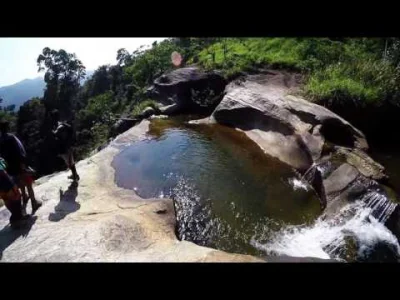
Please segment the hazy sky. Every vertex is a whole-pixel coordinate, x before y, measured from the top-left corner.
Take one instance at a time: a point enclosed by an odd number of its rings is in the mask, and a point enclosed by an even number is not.
[[[34,78],[39,76],[43,76],[44,72],[38,73],[38,68],[36,64],[37,58],[45,46],[56,50],[63,49],[71,53],[75,53],[85,66],[87,70],[93,70],[101,65],[108,64],[116,64],[117,49],[126,48],[130,53],[142,45],[149,45],[156,40],[160,41],[165,38],[0,38],[0,87],[12,84],[27,78]]]

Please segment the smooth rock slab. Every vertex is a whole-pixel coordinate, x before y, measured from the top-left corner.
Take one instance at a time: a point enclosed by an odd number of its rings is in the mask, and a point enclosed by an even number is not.
[[[346,163],[344,163],[338,168],[329,176],[327,180],[324,180],[325,191],[327,195],[340,192],[350,185],[357,177],[359,174],[357,170],[357,169]]]
[[[44,177],[38,180],[34,188],[37,198],[44,202],[29,226],[23,230],[15,231],[10,229],[8,224],[9,212],[4,208],[0,208],[0,260],[6,262],[204,262],[264,262],[263,259],[246,255],[232,254],[196,245],[190,242],[176,240],[175,232],[175,218],[172,199],[155,199],[143,200],[132,191],[119,188],[114,184],[114,170],[111,166],[112,159],[119,152],[122,145],[131,143],[142,138],[148,129],[149,121],[144,121],[121,135],[108,146],[97,154],[78,163],[77,168],[81,178],[78,186],[74,187],[67,178],[68,172],[63,172]]]

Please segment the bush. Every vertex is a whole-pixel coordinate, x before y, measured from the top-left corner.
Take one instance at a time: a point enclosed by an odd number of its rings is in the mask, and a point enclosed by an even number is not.
[[[400,105],[399,82],[399,73],[391,53],[395,50],[393,46],[388,59],[383,59],[383,53],[385,44],[384,39],[372,38],[343,39],[337,40],[325,38],[250,38],[244,39],[230,38],[228,39],[221,39],[200,52],[198,56],[200,65],[207,69],[221,69],[225,76],[229,78],[258,66],[265,66],[278,69],[282,68],[302,72],[306,78],[304,92],[313,101],[330,104],[334,103],[343,104],[351,102],[359,106],[372,105],[379,105],[388,101]]]
[[[149,99],[146,100],[141,102],[140,102],[134,106],[131,112],[131,116],[134,117],[142,113],[143,110],[148,107],[151,107],[157,110],[158,109],[158,105],[156,101]]]
[[[336,102],[336,104],[343,105],[350,101],[359,106],[364,106],[370,104],[379,105],[395,96],[396,90],[396,71],[391,65],[384,61],[369,60],[365,61],[357,61],[353,63],[339,63],[313,73],[310,77],[305,86],[305,92],[312,100],[324,103],[332,104]]]
[[[106,93],[90,98],[86,107],[79,112],[78,116],[79,126],[82,128],[88,128],[92,127],[95,123],[103,123],[110,124],[112,116],[112,109],[114,105],[113,97],[113,93],[110,91],[106,92]]]
[[[274,68],[287,68],[302,71],[307,71],[321,67],[331,62],[337,61],[343,53],[344,49],[342,43],[326,39],[313,39],[283,38],[249,38],[247,39],[227,39],[222,42],[216,43],[200,52],[199,57],[200,64],[207,69],[216,68],[222,69],[225,73],[231,75],[236,72],[244,71],[258,65],[267,65]],[[224,56],[224,44],[226,51]]]

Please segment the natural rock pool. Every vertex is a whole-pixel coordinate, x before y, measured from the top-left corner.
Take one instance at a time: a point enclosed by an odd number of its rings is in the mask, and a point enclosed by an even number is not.
[[[211,126],[188,126],[177,120],[153,120],[149,132],[149,139],[136,143],[122,151],[115,159],[113,163],[116,170],[116,182],[122,187],[135,190],[142,198],[163,197],[172,197],[176,204],[180,238],[204,245],[232,252],[256,254],[261,253],[250,244],[251,237],[258,234],[265,234],[265,227],[272,231],[277,230],[285,224],[295,225],[312,222],[320,212],[319,202],[312,192],[299,188],[294,188],[292,182],[295,178],[295,173],[288,167],[276,159],[265,155],[258,146],[236,130],[219,125]]]
[[[367,220],[369,211],[357,203],[345,208],[338,218],[327,222],[320,218],[320,202],[313,192],[297,179],[296,175],[292,169],[278,160],[265,154],[258,146],[239,131],[219,125],[188,125],[181,118],[152,120],[148,134],[148,138],[123,148],[113,161],[113,166],[116,170],[116,182],[121,187],[135,190],[139,196],[146,198],[169,197],[174,200],[177,217],[178,231],[179,238],[198,244],[231,252],[264,256],[271,255],[311,256],[323,258],[343,258],[347,260],[354,260],[354,252],[380,247],[379,253],[385,254],[382,260],[397,260],[399,249],[398,241],[381,223]],[[344,219],[349,213],[353,212],[353,218]],[[341,247],[346,250],[342,251],[336,251]]]

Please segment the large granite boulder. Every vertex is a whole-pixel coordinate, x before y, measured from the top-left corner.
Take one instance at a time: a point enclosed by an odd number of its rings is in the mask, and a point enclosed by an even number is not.
[[[386,178],[383,167],[367,155],[368,144],[363,133],[339,116],[327,109],[304,99],[299,96],[299,85],[295,74],[277,71],[271,71],[256,75],[248,75],[230,83],[226,88],[224,98],[216,108],[210,117],[190,122],[195,124],[208,123],[217,123],[233,127],[241,130],[264,150],[266,154],[273,156],[293,167],[301,177],[310,183],[321,200],[322,209],[333,213],[347,203],[365,194],[369,186],[374,185]]]
[[[171,107],[162,113],[166,114],[187,113],[195,113],[204,114],[211,113],[218,104],[222,98],[224,90],[226,85],[226,81],[223,76],[215,72],[205,72],[196,67],[187,67],[174,70],[161,76],[154,81],[154,85],[148,89],[148,96],[155,99],[165,105],[172,105],[176,107],[172,110]]]
[[[300,97],[287,95],[290,88],[290,75],[281,73],[248,76],[245,81],[233,82],[227,86],[225,97],[212,113],[212,117],[216,122],[241,129],[252,139],[256,141],[265,152],[300,170],[306,170],[322,156],[323,148],[325,142],[353,149],[367,149],[368,145],[363,134],[342,118],[321,106],[312,103]]]

